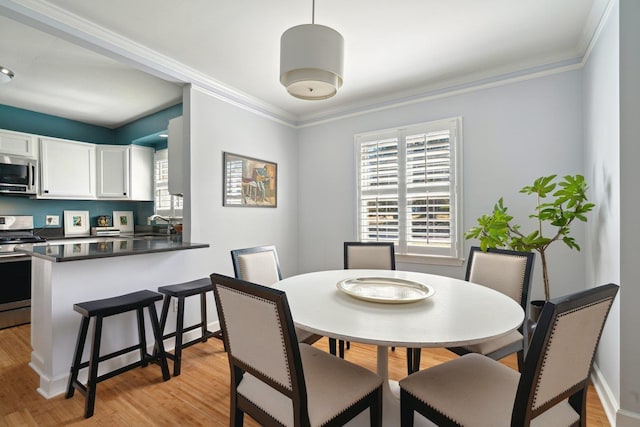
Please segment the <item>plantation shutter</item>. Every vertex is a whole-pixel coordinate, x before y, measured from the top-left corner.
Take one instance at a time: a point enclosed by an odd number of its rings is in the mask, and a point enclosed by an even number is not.
[[[399,177],[398,137],[384,139],[365,142],[360,146],[360,187],[361,191],[360,210],[360,241],[381,241],[394,242],[399,240],[399,207],[398,203]]]
[[[457,190],[455,152],[459,119],[451,119],[398,129],[356,135],[358,179],[358,225],[359,241],[376,241],[395,242],[397,254],[422,255],[457,257],[459,253],[456,220]]]

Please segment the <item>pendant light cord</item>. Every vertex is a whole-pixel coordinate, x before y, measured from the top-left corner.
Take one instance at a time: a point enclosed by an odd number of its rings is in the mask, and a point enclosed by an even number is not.
[[[315,22],[315,0],[312,0],[312,24],[316,23]]]

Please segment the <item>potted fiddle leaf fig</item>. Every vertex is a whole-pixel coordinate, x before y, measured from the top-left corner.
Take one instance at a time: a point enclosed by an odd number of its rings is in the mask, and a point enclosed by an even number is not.
[[[543,275],[545,301],[549,300],[551,295],[548,269],[547,248],[556,241],[561,241],[571,249],[580,250],[580,246],[570,234],[572,223],[576,220],[587,222],[586,214],[593,209],[594,204],[588,202],[586,194],[588,187],[582,175],[568,175],[556,183],[556,175],[538,177],[532,185],[523,187],[520,192],[529,195],[535,195],[537,204],[529,218],[536,220],[536,227],[530,231],[524,231],[508,213],[502,197],[494,206],[492,213],[483,215],[477,219],[477,226],[471,228],[465,234],[465,239],[478,239],[482,250],[489,248],[505,247],[512,250],[525,251],[537,251],[541,259]]]

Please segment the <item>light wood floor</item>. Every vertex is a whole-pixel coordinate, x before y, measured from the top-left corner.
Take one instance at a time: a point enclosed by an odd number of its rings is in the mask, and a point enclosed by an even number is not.
[[[138,426],[145,425],[168,426],[228,426],[228,394],[229,368],[221,341],[215,339],[185,349],[183,353],[182,374],[166,382],[162,381],[159,367],[152,365],[130,371],[98,384],[95,415],[86,421],[83,417],[84,397],[77,392],[73,398],[67,399],[62,396],[47,400],[37,393],[38,377],[28,365],[30,357],[30,326],[26,325],[0,331],[0,426],[55,426],[81,424],[91,426]],[[375,371],[376,347],[353,343],[346,355],[346,359]],[[588,427],[610,426],[595,392],[591,387],[588,398]],[[391,353],[389,371],[391,379],[400,379],[406,374],[405,349],[398,349]],[[455,357],[448,350],[422,350],[422,369]],[[327,340],[323,339],[314,345],[327,350]],[[515,367],[515,356],[504,360],[507,365]],[[249,417],[245,417],[245,426],[257,426]]]

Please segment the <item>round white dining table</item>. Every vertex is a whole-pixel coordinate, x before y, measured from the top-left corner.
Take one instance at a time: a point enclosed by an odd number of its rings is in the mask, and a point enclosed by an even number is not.
[[[508,296],[484,286],[444,276],[396,270],[358,270],[351,269],[313,272],[290,277],[277,282],[274,287],[285,291],[295,325],[306,330],[335,339],[377,345],[377,373],[388,381],[388,348],[392,346],[399,347],[448,347],[468,345],[503,336],[517,329],[524,320],[524,312],[520,305]],[[417,301],[405,303],[375,302],[355,297],[338,288],[338,281],[357,278],[386,278],[403,279],[425,285],[434,291],[432,295]],[[386,381],[383,410],[385,427],[399,425],[399,407],[397,383]],[[368,421],[368,417],[359,417],[358,426],[362,420]]]

